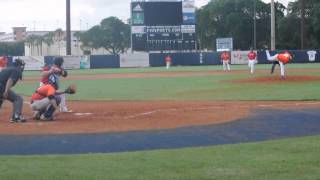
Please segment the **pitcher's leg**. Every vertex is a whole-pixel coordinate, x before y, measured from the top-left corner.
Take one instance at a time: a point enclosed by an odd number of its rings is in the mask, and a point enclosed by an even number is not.
[[[277,59],[278,54],[276,54],[273,56],[271,56],[268,50],[266,50],[267,60],[272,61],[278,60]]]
[[[285,65],[281,62],[279,62],[280,68],[280,70],[281,78],[285,78]]]

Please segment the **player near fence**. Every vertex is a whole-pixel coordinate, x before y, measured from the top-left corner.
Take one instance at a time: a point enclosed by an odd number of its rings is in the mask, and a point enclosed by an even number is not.
[[[39,87],[31,97],[31,102],[30,102],[32,110],[34,111],[34,116],[32,117],[36,120],[43,120],[50,121],[54,120],[54,114],[59,107],[59,105],[61,102],[61,95],[66,93],[70,94],[74,94],[75,92],[75,87],[73,86],[69,86],[66,90],[62,91],[59,91],[59,76],[56,74],[50,74],[48,78],[48,82],[45,84]]]
[[[13,67],[10,67],[5,69],[0,72],[0,110],[4,101],[6,100],[10,101],[13,105],[13,109],[11,117],[10,122],[14,123],[17,122],[24,122],[26,121],[22,115],[23,102],[23,98],[19,95],[15,93],[12,89],[17,83],[18,81],[22,79],[22,75],[24,68],[25,64],[23,60],[17,59],[13,61]]]
[[[267,59],[268,60],[273,62],[271,72],[272,74],[277,63],[280,67],[280,71],[281,79],[284,79],[285,77],[285,66],[292,58],[291,54],[287,51],[281,52],[283,53],[278,53],[272,56],[270,54],[268,50],[266,51]]]
[[[256,57],[257,59],[257,55],[256,52],[252,51],[254,50],[252,48],[248,54],[248,65],[250,69],[250,73],[253,74],[255,69],[255,65],[257,62]]]
[[[230,66],[230,62],[231,58],[229,57],[231,57],[229,52],[227,51],[225,51],[221,53],[220,58],[223,64],[223,70],[225,71],[229,71],[231,70]]]
[[[172,63],[172,59],[170,55],[168,55],[165,57],[166,69],[169,69]]]
[[[52,66],[45,66],[43,69],[42,73],[42,77],[40,81],[40,86],[41,86],[48,83],[48,77],[53,74],[54,74],[58,75],[59,79],[62,75],[62,77],[67,77],[68,74],[66,70],[63,69],[63,67],[64,59],[61,57],[56,57],[55,56],[54,61]],[[61,102],[60,103],[60,111],[63,112],[71,112],[67,107],[66,98],[65,94],[61,94],[60,97]]]

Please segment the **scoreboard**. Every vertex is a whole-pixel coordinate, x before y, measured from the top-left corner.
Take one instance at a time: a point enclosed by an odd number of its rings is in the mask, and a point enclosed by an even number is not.
[[[131,5],[131,37],[132,49],[136,51],[151,51],[174,50],[192,50],[196,48],[195,23],[195,9],[194,0],[132,0]]]

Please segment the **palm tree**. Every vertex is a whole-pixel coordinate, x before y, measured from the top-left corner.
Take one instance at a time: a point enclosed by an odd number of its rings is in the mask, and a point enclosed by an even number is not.
[[[50,32],[46,34],[43,36],[43,41],[47,46],[47,55],[50,55],[50,46],[54,43],[53,36],[54,38],[54,33],[52,32]]]
[[[36,42],[38,38],[38,36],[36,35],[31,35],[27,37],[25,41],[28,45],[30,49],[31,53],[29,54],[33,55],[34,53],[34,48],[36,44]]]
[[[42,45],[44,40],[43,36],[36,36],[35,43],[37,47],[37,54],[38,56],[42,56]]]
[[[62,39],[63,41],[63,35],[64,33],[62,29],[60,28],[58,29],[54,32],[55,34],[55,39],[58,40],[58,45],[59,55],[61,55],[60,52],[61,52],[60,49],[61,43],[60,45],[61,41]]]
[[[80,53],[79,51],[81,48],[80,41],[81,35],[81,31],[78,31],[74,33],[74,37],[76,37],[77,41],[76,39],[77,43],[76,41],[77,51],[77,55],[81,54]]]

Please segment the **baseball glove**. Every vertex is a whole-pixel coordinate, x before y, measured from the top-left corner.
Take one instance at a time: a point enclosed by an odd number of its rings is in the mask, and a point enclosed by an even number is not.
[[[74,84],[72,84],[66,88],[64,92],[64,93],[69,94],[75,94],[76,92],[76,85]]]
[[[68,72],[66,70],[62,70],[61,73],[62,78],[63,77],[67,77],[68,76]]]

